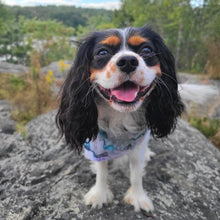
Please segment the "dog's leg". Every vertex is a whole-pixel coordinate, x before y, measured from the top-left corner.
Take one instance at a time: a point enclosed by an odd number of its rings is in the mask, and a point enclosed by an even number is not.
[[[86,205],[92,205],[93,208],[101,208],[105,202],[106,203],[111,202],[113,198],[113,195],[109,188],[108,183],[108,169],[107,167],[108,163],[107,161],[103,161],[101,162],[95,162],[96,174],[96,182],[95,184],[89,191],[85,196],[85,201]]]
[[[138,146],[136,146],[134,150],[129,154],[130,170],[130,178],[131,186],[128,190],[124,198],[125,202],[126,202],[133,205],[135,209],[135,211],[140,211],[140,209],[144,210],[148,212],[153,210],[154,209],[153,205],[151,201],[148,197],[146,193],[143,188],[142,182],[142,178],[144,165],[144,154],[147,146],[147,142],[143,142]]]

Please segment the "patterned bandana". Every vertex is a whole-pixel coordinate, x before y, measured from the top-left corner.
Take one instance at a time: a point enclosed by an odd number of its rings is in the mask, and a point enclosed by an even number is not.
[[[145,132],[137,135],[134,135],[134,137],[130,139],[128,144],[123,145],[122,143],[120,144],[113,144],[108,138],[106,132],[100,130],[97,137],[94,141],[89,142],[88,140],[84,143],[85,157],[93,161],[102,161],[116,158],[122,156],[127,153],[134,149],[135,145],[141,143],[143,139],[144,140],[148,143],[150,135],[150,130],[147,129]]]

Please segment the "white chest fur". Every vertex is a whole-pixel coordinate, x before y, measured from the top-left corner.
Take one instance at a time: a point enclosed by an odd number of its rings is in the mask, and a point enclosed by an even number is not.
[[[99,129],[104,130],[107,134],[109,139],[116,140],[120,142],[122,141],[126,142],[131,136],[135,136],[138,134],[143,133],[146,129],[146,122],[144,112],[142,109],[140,109],[134,112],[119,112],[111,108],[107,103],[103,104],[103,101],[101,105],[97,105],[98,109],[98,121]]]

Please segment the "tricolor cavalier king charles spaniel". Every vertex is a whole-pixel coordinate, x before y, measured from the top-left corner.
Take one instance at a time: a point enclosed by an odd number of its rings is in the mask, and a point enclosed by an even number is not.
[[[143,210],[148,212],[154,209],[153,205],[143,188],[142,183],[142,172],[144,167],[145,153],[149,159],[152,153],[147,147],[149,139],[150,133],[155,137],[159,138],[164,137],[174,130],[176,124],[177,118],[182,112],[184,108],[179,96],[175,67],[174,57],[164,43],[161,37],[150,28],[146,26],[139,28],[112,29],[93,33],[84,39],[79,43],[74,62],[63,85],[60,106],[56,117],[56,121],[62,135],[64,135],[66,141],[71,147],[79,152],[84,148],[85,157],[95,162],[96,172],[96,183],[85,196],[85,203],[99,208],[104,204],[112,201],[113,195],[108,185],[108,173],[107,166],[108,160],[120,157],[126,154],[129,158],[130,170],[130,181],[131,185],[124,197],[125,202],[133,205],[136,211]]]

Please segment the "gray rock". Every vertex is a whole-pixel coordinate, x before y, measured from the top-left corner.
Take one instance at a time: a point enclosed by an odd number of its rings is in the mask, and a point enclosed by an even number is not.
[[[0,73],[4,73],[17,74],[27,74],[29,72],[29,68],[20,64],[14,64],[6,62],[4,62],[0,61]]]
[[[53,62],[48,65],[48,66],[41,68],[41,72],[44,74],[47,74],[48,72],[48,70],[52,70],[53,74],[54,74],[55,78],[59,78],[57,79],[61,78],[61,79],[65,77],[67,72],[68,72],[69,68],[67,68],[63,71],[65,72],[62,72],[59,65],[59,61],[55,61],[57,62]],[[65,65],[66,64],[67,64],[71,65],[72,63],[72,61],[65,60],[63,61]]]
[[[201,82],[201,75],[194,74],[184,73],[180,73],[178,74],[179,80],[180,83],[197,84],[200,84]]]
[[[0,61],[0,73],[6,73],[18,75],[21,74],[26,74],[29,72],[30,68],[22,65],[20,64],[14,64],[6,62]],[[55,78],[61,78],[61,79],[65,77],[66,73],[67,73],[69,68],[67,68],[62,72],[59,65],[59,61],[56,61],[49,64],[50,65],[41,68],[41,72],[44,74],[47,74],[48,72],[48,70],[52,70],[53,74],[54,74]],[[64,60],[64,64],[67,64],[71,65],[72,63],[72,61]]]
[[[40,116],[28,123],[27,128],[29,138],[25,139],[18,134],[12,135],[0,133],[1,142],[0,147],[1,151],[0,164],[0,219],[14,220],[17,219],[22,220],[31,219],[35,220],[66,219],[147,219],[145,213],[135,213],[132,207],[123,202],[123,196],[129,186],[129,180],[127,175],[124,171],[128,170],[125,163],[124,169],[117,170],[110,168],[111,172],[110,185],[115,197],[112,203],[103,207],[102,209],[92,209],[84,205],[83,197],[95,181],[95,176],[90,170],[89,165],[89,161],[69,150],[63,141],[57,142],[57,137],[58,133],[54,121],[55,111],[41,116]],[[145,170],[146,172],[143,179],[143,184],[149,195],[153,201],[155,208],[155,219],[166,220],[180,220],[199,219],[216,220],[220,218],[220,174],[220,153],[199,131],[192,127],[186,121],[180,120],[176,130],[168,139],[150,141],[151,150],[155,152],[156,156],[151,160]]]
[[[4,100],[0,100],[0,132],[2,133],[9,134],[13,134],[15,131],[15,123],[11,118],[10,120],[11,109],[11,105],[7,102],[9,101]]]
[[[180,84],[179,89],[182,98],[186,107],[187,112],[202,117],[206,117],[208,116],[212,118],[220,119],[220,80],[210,80],[206,79],[202,80],[200,75],[195,75],[184,73],[182,73],[178,75],[180,79],[179,81],[184,84]]]

